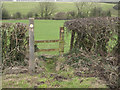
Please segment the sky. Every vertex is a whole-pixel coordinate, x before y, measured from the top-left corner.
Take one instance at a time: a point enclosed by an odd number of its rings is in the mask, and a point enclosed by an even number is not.
[[[119,2],[120,0],[18,0],[20,1],[65,1],[70,2],[68,1],[72,2],[70,1],[77,2],[75,1],[82,2],[88,2],[92,1],[97,2]],[[13,1],[11,0],[1,0],[4,1]],[[17,1],[17,0],[13,0],[16,1]]]

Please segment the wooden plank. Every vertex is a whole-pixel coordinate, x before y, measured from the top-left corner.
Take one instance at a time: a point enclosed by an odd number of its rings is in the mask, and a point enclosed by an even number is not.
[[[48,51],[46,52],[51,51],[59,51],[59,48],[55,49],[40,49],[35,52],[37,52]]]
[[[59,42],[61,40],[36,40],[35,43],[48,43]]]
[[[35,65],[34,60],[35,62],[34,49],[34,18],[29,18],[29,73],[32,74],[35,72]]]
[[[70,50],[72,50],[74,42],[74,40],[75,32],[73,30],[71,34],[71,39]]]
[[[60,27],[60,36],[59,49],[59,54],[62,55],[63,55],[64,51],[64,27]]]

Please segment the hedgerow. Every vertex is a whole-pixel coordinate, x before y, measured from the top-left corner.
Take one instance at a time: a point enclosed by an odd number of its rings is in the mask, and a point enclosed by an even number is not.
[[[0,28],[1,28],[2,34],[1,32],[2,38],[2,62],[4,67],[7,66],[12,66],[17,65],[24,64],[24,61],[26,57],[27,51],[28,40],[28,36],[27,33],[28,29],[27,25],[20,23],[13,24],[7,23],[3,23]]]

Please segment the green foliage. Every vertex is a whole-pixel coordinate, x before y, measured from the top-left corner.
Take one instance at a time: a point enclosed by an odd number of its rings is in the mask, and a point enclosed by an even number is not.
[[[18,87],[27,88],[29,87],[29,85],[25,80],[21,80],[16,84]]]
[[[49,87],[45,84],[41,84],[43,85],[38,86],[38,88],[47,88]]]

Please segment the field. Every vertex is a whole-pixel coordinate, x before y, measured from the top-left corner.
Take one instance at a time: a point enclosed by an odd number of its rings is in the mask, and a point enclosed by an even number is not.
[[[29,12],[31,11],[34,12],[32,11],[37,12],[40,10],[38,9],[39,7],[38,8],[39,4],[38,2],[4,2],[3,5],[9,12],[11,15],[19,11],[20,12],[25,15]],[[56,4],[55,2],[56,8],[56,12],[68,12],[66,11],[76,10],[76,8],[73,2],[57,2]],[[117,16],[117,11],[113,9],[113,6],[116,4],[112,4],[100,3],[95,3],[99,5],[98,6],[102,7],[103,10],[111,10],[112,14],[112,16]]]
[[[66,20],[36,20],[34,21],[35,25],[34,23],[35,27],[33,28],[35,28],[34,32],[34,36],[35,40],[54,40],[59,39],[59,35],[60,27],[62,27],[65,21]],[[42,43],[37,45],[39,45],[39,48],[45,49],[46,48],[50,48],[48,49],[53,48],[59,48],[59,43],[53,43],[47,44],[49,43],[43,44]],[[65,39],[65,52],[68,52],[69,51],[70,43],[69,45],[70,41],[70,34],[64,35],[67,36],[63,39]],[[29,24],[29,20],[3,20],[3,22],[15,23],[18,22]],[[51,51],[53,52],[42,52],[42,54],[52,54],[56,55],[54,54],[59,54],[58,50],[57,52],[55,51]],[[40,52],[39,54],[41,54]]]
[[[44,52],[34,53],[36,54],[35,59],[35,73],[37,74],[32,75],[28,74],[29,70],[28,67],[24,66],[20,67],[16,65],[16,67],[12,66],[12,68],[6,68],[4,69],[5,75],[3,73],[3,78],[2,87],[5,88],[55,88],[104,88],[108,88],[107,84],[108,83],[103,80],[99,78],[99,74],[97,78],[98,71],[99,72],[103,74],[103,72],[101,71],[107,72],[105,73],[110,72],[105,66],[109,64],[107,64],[102,66],[103,68],[99,67],[99,62],[102,63],[103,57],[99,55],[93,55],[93,58],[91,52],[89,56],[88,52],[75,52],[78,54],[73,53],[69,55],[61,56],[59,58],[59,51],[53,51],[49,52]],[[60,33],[60,27],[63,27],[66,20],[40,20],[35,19],[34,22],[34,39],[37,40],[55,40],[59,39]],[[8,10],[11,15],[19,11],[22,15],[26,15],[29,11],[35,12],[39,12],[38,5],[40,4],[37,2],[3,2],[3,6]],[[67,12],[72,10],[76,10],[74,3],[70,2],[58,2],[56,3],[55,4],[57,9],[56,12]],[[70,43],[71,33],[67,31],[65,27],[64,40],[65,40],[64,47],[64,51],[65,53],[69,52],[70,47]],[[112,8],[116,4],[98,3],[100,7],[101,6],[103,10],[111,10],[112,14],[112,16],[117,16],[117,11]],[[37,44],[40,50],[41,49],[52,49],[59,48],[59,43],[43,43],[41,44]],[[3,24],[4,22],[11,23],[24,23],[28,25],[29,25],[29,19],[27,20],[23,19],[19,20],[14,20],[10,19],[12,20],[2,20]],[[108,49],[115,46],[116,42],[115,40],[110,39],[110,41],[106,44],[108,44],[107,49]],[[76,64],[76,63],[80,64],[79,67],[74,67],[74,68],[68,65],[67,65],[69,62],[66,63],[65,61],[70,61],[71,63]],[[106,61],[109,60],[109,56],[108,59],[104,58]],[[111,78],[115,75],[111,76],[110,77],[111,82],[112,80]],[[111,72],[115,70],[113,69],[109,69],[111,70]],[[49,54],[48,57],[44,54]],[[112,57],[110,55],[110,61]],[[23,70],[25,72],[20,72]],[[117,35],[114,36],[117,38]],[[26,56],[28,55],[25,52]],[[88,78],[87,76],[83,75],[88,75]],[[98,58],[98,61],[94,61],[97,60]],[[117,61],[115,58],[114,61],[116,60]],[[112,67],[112,66],[113,65],[109,66]],[[115,81],[114,78],[113,81]],[[28,32],[29,34],[29,29]],[[15,59],[16,60],[19,58]]]

